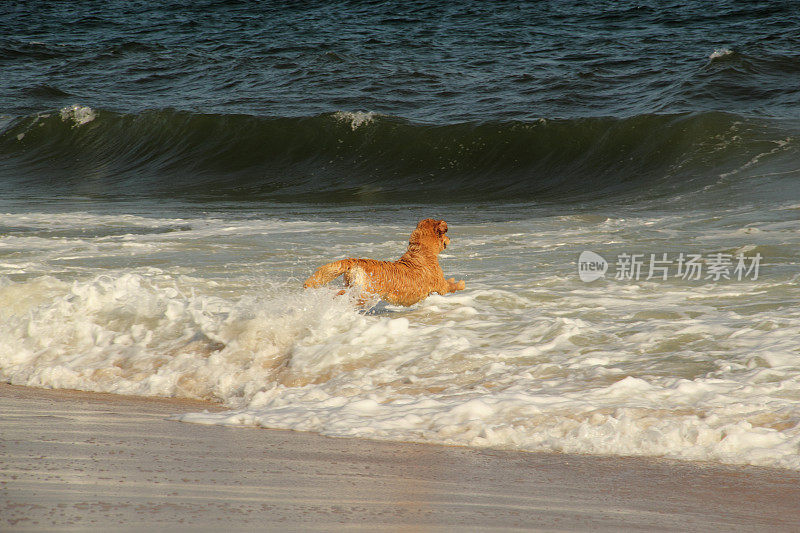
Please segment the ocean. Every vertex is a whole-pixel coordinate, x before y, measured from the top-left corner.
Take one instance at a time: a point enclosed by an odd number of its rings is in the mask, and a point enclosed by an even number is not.
[[[330,435],[522,450],[647,456],[800,469],[800,50],[800,8],[796,2],[458,2],[251,3],[234,1],[108,2],[11,2],[0,5],[0,381],[19,385],[214,401],[228,410],[180,415],[185,423],[294,429]],[[362,309],[334,283],[328,289],[302,290],[302,282],[321,264],[346,257],[398,259],[417,220],[446,219],[452,244],[439,256],[445,275],[466,280],[466,291],[430,297],[409,309],[375,302]]]

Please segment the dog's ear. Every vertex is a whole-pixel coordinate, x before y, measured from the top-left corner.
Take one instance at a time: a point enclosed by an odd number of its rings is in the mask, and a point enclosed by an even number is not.
[[[443,220],[438,220],[440,221],[437,221],[435,226],[435,230],[439,235],[444,234],[448,231],[448,227],[446,222]]]

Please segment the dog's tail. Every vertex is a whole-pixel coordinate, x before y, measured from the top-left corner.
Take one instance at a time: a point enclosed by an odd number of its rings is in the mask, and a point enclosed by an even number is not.
[[[341,260],[326,264],[318,268],[304,283],[304,288],[315,288],[326,284],[346,272],[352,265],[351,260]]]

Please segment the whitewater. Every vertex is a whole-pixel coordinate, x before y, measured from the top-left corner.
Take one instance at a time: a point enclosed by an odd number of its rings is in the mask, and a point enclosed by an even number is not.
[[[713,232],[706,213],[627,212],[608,217],[596,211],[564,216],[542,211],[514,221],[499,209],[485,209],[479,218],[499,218],[496,222],[478,221],[454,205],[439,215],[450,220],[452,244],[440,259],[446,273],[467,279],[467,292],[433,297],[410,309],[379,305],[361,310],[349,296],[335,297],[335,289],[301,290],[302,280],[321,262],[346,255],[393,259],[404,250],[411,220],[430,208],[416,207],[406,214],[378,213],[369,225],[331,209],[326,220],[313,220],[301,211],[292,216],[221,212],[172,217],[71,211],[0,214],[0,248],[0,378],[13,384],[151,396],[194,398],[222,403],[229,411],[183,415],[184,422],[294,429],[332,435],[541,451],[654,456],[800,468],[800,362],[796,343],[800,330],[796,262],[798,204],[779,205],[771,219],[759,223],[742,207],[716,213]],[[694,251],[767,256],[757,279],[616,279],[611,275],[588,284],[578,279],[577,261],[580,251],[591,249],[612,261],[622,252],[679,252],[673,241],[695,242]]]

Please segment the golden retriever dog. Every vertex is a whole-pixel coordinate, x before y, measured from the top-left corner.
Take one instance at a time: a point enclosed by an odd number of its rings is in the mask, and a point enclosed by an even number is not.
[[[322,266],[304,282],[304,288],[320,287],[343,274],[346,287],[355,286],[365,293],[376,295],[394,305],[412,306],[434,292],[442,295],[464,289],[466,283],[462,280],[456,282],[453,278],[445,279],[437,257],[440,252],[446,248],[450,241],[446,234],[448,227],[444,220],[436,220],[428,218],[420,221],[410,236],[408,249],[402,257],[394,262],[369,259],[357,259],[351,258],[333,262]]]

